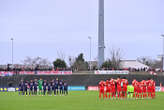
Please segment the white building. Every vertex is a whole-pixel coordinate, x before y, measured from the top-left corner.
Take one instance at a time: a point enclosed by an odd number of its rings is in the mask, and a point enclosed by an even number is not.
[[[127,68],[139,69],[143,69],[144,68],[149,69],[149,66],[146,65],[141,63],[136,60],[121,60],[120,64],[120,68],[124,69]]]

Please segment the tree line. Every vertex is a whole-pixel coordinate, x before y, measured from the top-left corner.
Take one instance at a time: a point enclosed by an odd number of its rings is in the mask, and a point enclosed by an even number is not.
[[[55,61],[51,62],[47,60],[49,59],[38,57],[33,58],[29,57],[26,57],[22,62],[25,69],[30,70],[53,70],[51,69],[58,70],[69,70],[67,69],[74,71],[86,71],[90,69],[89,64],[84,58],[84,54],[82,53],[81,53],[76,57],[69,57],[68,65],[66,62],[64,59],[65,59],[65,57],[64,53],[60,52],[58,52],[58,57]],[[97,66],[97,65],[92,66],[92,70],[103,69],[109,70],[113,69],[117,70],[120,69],[120,63],[122,58],[122,54],[121,49],[111,49],[108,57],[99,69]],[[158,60],[152,59],[148,57],[140,57],[136,60],[150,67],[151,68],[162,68],[162,60]],[[10,68],[13,68],[11,64],[10,65],[8,64],[6,68],[10,70]],[[16,66],[14,67],[18,69],[22,67],[16,65]],[[0,70],[4,70],[1,68],[0,66]]]

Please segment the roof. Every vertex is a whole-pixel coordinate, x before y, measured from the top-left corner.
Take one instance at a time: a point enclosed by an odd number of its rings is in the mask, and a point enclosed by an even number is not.
[[[141,63],[136,60],[121,60],[120,65],[121,68],[132,68],[139,69],[144,68],[148,68],[150,67],[146,65]]]

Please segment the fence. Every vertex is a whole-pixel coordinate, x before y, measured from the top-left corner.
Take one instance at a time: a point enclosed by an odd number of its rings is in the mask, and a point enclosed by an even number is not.
[[[13,71],[0,71],[0,76],[12,76],[16,74],[23,75],[35,75],[33,74],[42,75],[65,75],[72,74],[72,71],[21,71],[17,72]]]
[[[71,75],[20,75],[6,76],[4,77],[0,76],[0,87],[17,87],[21,79],[30,81],[31,80],[35,79],[39,79],[41,78],[47,80],[57,79],[56,78],[62,79],[68,83],[68,85],[73,86],[86,86],[84,87],[93,86],[97,86],[100,80],[106,80],[110,78],[117,78],[118,76],[122,77],[126,77],[128,80],[130,84],[134,78],[139,81],[143,80],[143,79],[147,80],[145,79],[151,78],[155,80],[157,86],[160,86],[160,83],[164,84],[164,76],[144,75],[133,75],[129,74],[119,75],[113,75],[104,74],[106,75],[96,74],[98,75],[92,74],[88,75],[84,74],[78,75],[73,74]]]

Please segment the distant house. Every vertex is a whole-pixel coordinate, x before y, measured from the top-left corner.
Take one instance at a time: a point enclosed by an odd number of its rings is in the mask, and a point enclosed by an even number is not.
[[[129,68],[137,69],[141,69],[146,68],[144,69],[149,69],[149,66],[146,65],[141,63],[136,60],[121,60],[120,65],[121,70],[122,69]]]
[[[137,61],[138,60],[121,60],[120,65],[120,69],[130,69],[128,68],[133,69],[149,69],[150,67]],[[97,61],[88,61],[88,64],[91,64],[91,68],[94,69],[98,68],[97,67],[97,63],[98,65]]]

